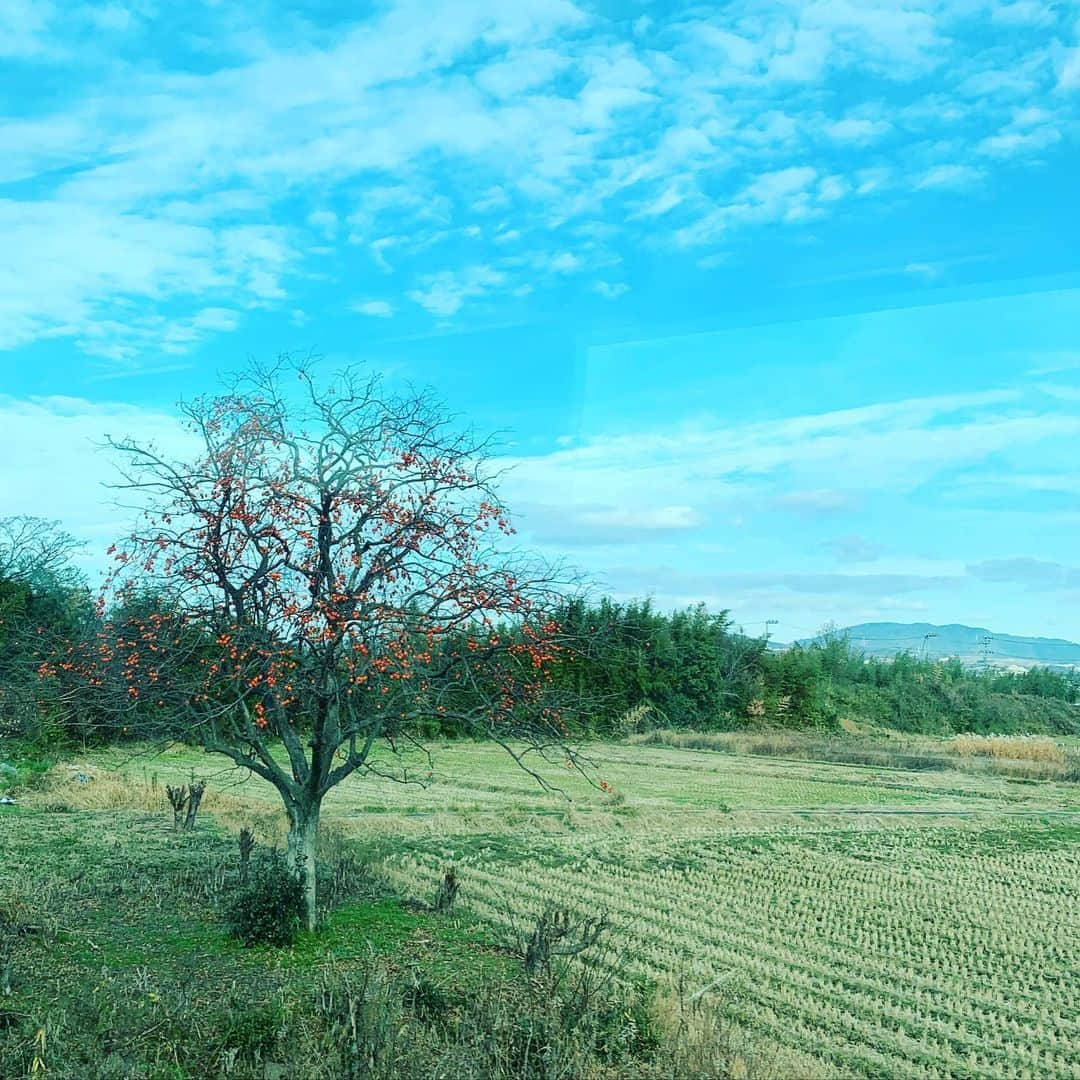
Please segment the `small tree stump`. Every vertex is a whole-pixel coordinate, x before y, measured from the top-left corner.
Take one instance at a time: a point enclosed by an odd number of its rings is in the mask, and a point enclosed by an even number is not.
[[[246,827],[239,832],[239,845],[240,863],[239,880],[241,885],[246,885],[248,878],[249,866],[252,849],[255,845],[254,833]]]
[[[173,811],[174,818],[173,822],[174,828],[178,831],[183,828],[188,804],[188,790],[185,784],[178,786],[166,785],[166,794]]]
[[[435,900],[435,910],[441,912],[448,912],[452,909],[461,885],[456,877],[456,869],[452,866],[446,869]]]
[[[188,790],[187,812],[183,828],[189,830],[194,828],[197,813],[206,789],[206,782],[201,780],[197,783],[193,781]]]

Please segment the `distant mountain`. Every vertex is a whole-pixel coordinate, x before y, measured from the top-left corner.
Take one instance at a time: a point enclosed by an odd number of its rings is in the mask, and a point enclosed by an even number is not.
[[[865,623],[845,628],[837,632],[847,634],[855,647],[872,657],[891,658],[904,651],[932,659],[956,657],[966,664],[980,664],[984,659],[994,667],[1027,669],[1036,666],[1060,668],[1080,667],[1080,644],[1062,639],[1011,635],[959,624],[937,625],[922,623]],[[804,645],[821,638],[808,638],[796,643]]]

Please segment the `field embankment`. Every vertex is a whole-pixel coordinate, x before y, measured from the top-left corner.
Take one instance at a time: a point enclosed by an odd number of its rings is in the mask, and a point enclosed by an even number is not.
[[[663,746],[735,754],[918,771],[953,770],[1035,780],[1080,781],[1080,739],[1040,735],[985,735],[964,733],[949,737],[914,736],[878,731],[874,736],[780,731],[737,732],[705,732],[659,729],[630,736],[629,741],[635,745]]]

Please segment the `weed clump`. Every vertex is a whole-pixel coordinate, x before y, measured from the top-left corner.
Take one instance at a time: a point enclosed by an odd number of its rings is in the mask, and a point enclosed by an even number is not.
[[[230,935],[247,947],[260,944],[284,947],[294,943],[299,932],[304,905],[303,877],[292,873],[280,851],[274,850],[264,854],[250,872],[248,883],[240,888],[226,904],[224,913]]]

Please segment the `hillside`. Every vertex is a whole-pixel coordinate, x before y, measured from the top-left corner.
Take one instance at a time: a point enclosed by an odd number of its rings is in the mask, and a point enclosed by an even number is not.
[[[984,658],[994,667],[1025,669],[1038,666],[1057,668],[1080,667],[1080,644],[1062,639],[1015,635],[959,624],[937,625],[926,623],[904,623],[881,622],[852,625],[839,632],[849,635],[852,645],[869,657],[890,658],[905,651],[930,659],[956,657],[966,664],[980,664]],[[804,645],[821,638],[808,638],[796,643]]]

